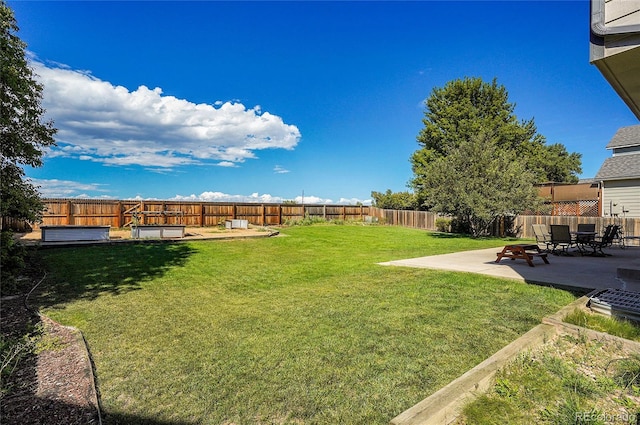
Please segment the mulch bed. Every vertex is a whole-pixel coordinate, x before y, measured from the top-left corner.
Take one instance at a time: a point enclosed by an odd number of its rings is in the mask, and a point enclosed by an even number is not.
[[[91,424],[98,424],[100,421],[92,369],[82,337],[77,330],[62,326],[28,309],[24,299],[26,293],[0,299],[0,334],[8,341],[19,341],[26,335],[40,335],[35,349],[27,350],[10,374],[3,378],[0,402],[0,417],[3,425],[23,425],[27,424],[52,425],[66,424],[70,425]]]

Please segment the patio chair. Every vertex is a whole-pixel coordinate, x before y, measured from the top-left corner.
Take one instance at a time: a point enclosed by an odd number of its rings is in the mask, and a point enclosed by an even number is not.
[[[546,251],[546,252],[550,251],[550,246],[552,246],[551,236],[546,225],[542,224],[533,224],[532,226],[538,248],[542,251]]]
[[[604,235],[600,238],[595,238],[592,240],[587,242],[587,245],[591,247],[594,251],[588,255],[597,256],[609,256],[612,254],[605,254],[602,249],[612,245],[614,239],[618,231],[619,226],[615,225],[608,225],[605,229]]]
[[[570,255],[568,249],[576,246],[576,245],[570,234],[570,229],[568,225],[550,225],[551,233],[551,244],[552,248],[551,252],[555,255]]]

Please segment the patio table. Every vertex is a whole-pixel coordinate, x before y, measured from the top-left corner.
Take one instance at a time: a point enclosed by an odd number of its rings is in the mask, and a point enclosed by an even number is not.
[[[541,257],[545,264],[549,264],[546,252],[540,252],[539,247],[535,244],[512,244],[510,245],[506,245],[501,252],[497,253],[497,258],[494,262],[499,263],[502,258],[510,258],[511,260],[520,259],[525,259],[530,267],[534,267],[532,260],[535,256]]]
[[[584,237],[584,239],[593,239],[597,234],[597,232],[585,231],[577,231],[575,232],[570,232],[571,234],[576,236],[576,239],[580,239],[580,238]]]
[[[597,232],[593,231],[577,231],[575,232],[571,232],[572,235],[574,235],[574,240],[579,251],[581,255],[584,255],[586,251],[585,246],[589,244],[589,242],[595,239]]]

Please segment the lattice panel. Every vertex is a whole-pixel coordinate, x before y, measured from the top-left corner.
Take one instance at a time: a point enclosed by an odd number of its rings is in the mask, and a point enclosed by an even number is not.
[[[553,202],[553,211],[552,215],[557,216],[572,216],[595,217],[599,217],[599,205],[598,200],[585,200],[581,201],[573,201]]]

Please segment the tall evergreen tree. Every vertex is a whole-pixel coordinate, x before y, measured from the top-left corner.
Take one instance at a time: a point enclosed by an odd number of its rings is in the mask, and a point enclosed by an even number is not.
[[[568,153],[562,144],[547,145],[545,137],[538,133],[533,119],[520,122],[514,113],[515,104],[509,102],[507,90],[494,79],[490,84],[479,78],[465,78],[451,81],[441,88],[434,88],[430,96],[425,103],[426,107],[423,127],[416,140],[422,146],[412,155],[411,160],[415,177],[411,185],[420,193],[420,178],[424,176],[424,166],[440,156],[446,156],[465,142],[484,131],[492,133],[497,140],[498,148],[512,151],[525,161],[527,168],[534,173],[534,184],[550,181],[572,183],[578,182],[577,174],[581,172],[581,155],[577,153]]]
[[[475,234],[486,232],[493,220],[502,215],[512,215],[537,206],[534,184],[550,181],[563,182],[577,182],[577,173],[581,172],[580,154],[567,152],[562,144],[547,145],[544,136],[538,134],[533,119],[520,121],[514,113],[515,105],[509,102],[507,90],[494,80],[488,84],[478,77],[449,81],[443,88],[435,88],[426,102],[424,125],[417,138],[420,148],[410,157],[414,176],[410,183],[422,209],[429,209],[456,217]]]

